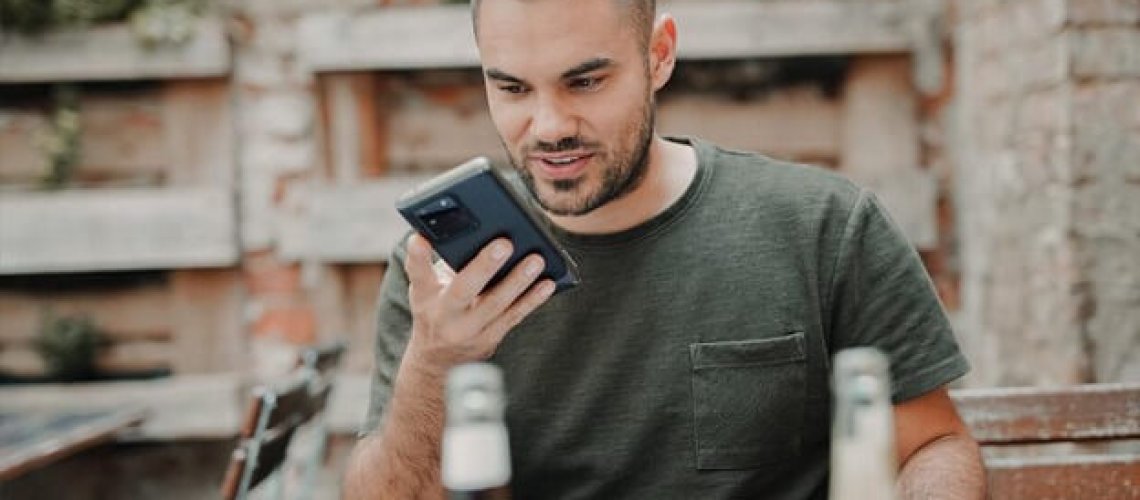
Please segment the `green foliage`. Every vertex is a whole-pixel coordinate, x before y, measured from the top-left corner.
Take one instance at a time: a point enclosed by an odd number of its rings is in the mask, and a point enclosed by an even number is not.
[[[144,6],[133,12],[130,17],[132,27],[138,39],[148,45],[173,44],[185,43],[192,38],[197,18],[205,11],[207,0],[147,0]]]
[[[209,0],[0,0],[0,30],[8,30],[28,34],[35,34],[56,29],[86,26],[97,23],[131,20],[135,24],[148,21],[152,27],[155,22],[163,23],[164,31],[174,31],[179,37],[184,30],[183,17],[201,15]],[[138,20],[136,14],[141,14],[149,19]],[[180,24],[171,27],[171,19]]]
[[[80,160],[80,140],[79,87],[74,84],[61,84],[54,87],[53,102],[54,107],[51,119],[51,131],[45,136],[40,138],[40,144],[45,156],[45,168],[47,172],[42,182],[43,187],[47,189],[58,189],[64,187],[69,183]]]
[[[104,342],[104,337],[89,317],[81,315],[57,317],[48,312],[44,314],[43,326],[35,342],[35,348],[47,365],[50,376],[59,380],[70,381],[89,379],[95,374],[95,360],[97,352]]]
[[[0,0],[0,28],[32,34],[58,28],[82,26],[100,22],[124,20],[130,12],[142,5],[145,0]]]

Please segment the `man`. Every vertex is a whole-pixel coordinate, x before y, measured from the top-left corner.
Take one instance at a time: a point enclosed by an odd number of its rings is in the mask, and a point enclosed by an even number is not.
[[[494,241],[460,272],[435,272],[426,240],[414,235],[395,251],[381,293],[377,364],[368,434],[357,446],[345,477],[348,498],[440,498],[439,453],[443,421],[442,388],[447,369],[463,362],[489,359],[504,368],[516,498],[826,498],[831,405],[829,385],[830,357],[847,346],[874,345],[891,359],[900,491],[912,498],[981,498],[984,487],[978,450],[958,417],[943,385],[968,370],[919,260],[872,195],[829,172],[725,150],[695,139],[667,139],[654,134],[654,93],[667,83],[675,64],[677,29],[671,16],[656,17],[652,0],[483,0],[472,7],[492,118],[519,176],[552,221],[556,235],[578,262],[583,285],[551,299],[552,282],[535,280],[542,260],[532,255],[494,287],[480,293],[510,252],[510,241]]]

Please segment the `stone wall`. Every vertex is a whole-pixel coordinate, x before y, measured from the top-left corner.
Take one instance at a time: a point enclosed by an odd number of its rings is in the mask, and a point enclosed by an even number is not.
[[[958,3],[959,18],[955,36],[958,116],[957,193],[962,262],[963,340],[976,368],[969,381],[976,385],[1022,385],[1063,384],[1140,378],[1140,257],[1140,141],[1140,3],[1133,0],[1042,0],[1010,2],[964,0]]]

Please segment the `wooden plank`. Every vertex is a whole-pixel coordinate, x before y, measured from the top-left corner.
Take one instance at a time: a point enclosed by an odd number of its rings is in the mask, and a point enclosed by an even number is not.
[[[0,263],[0,274],[225,266],[235,263],[238,257],[232,195],[226,188],[117,189],[44,193],[9,193],[0,200]]]
[[[162,93],[164,142],[160,141],[166,148],[168,184],[176,186],[203,186],[226,187],[234,185],[236,176],[235,159],[235,136],[231,106],[231,95],[228,81],[219,79],[203,79],[199,80],[180,80],[165,82]]]
[[[108,375],[151,372],[170,368],[172,359],[176,356],[169,341],[134,341],[113,343],[100,350],[95,359],[95,370],[98,375]],[[5,345],[0,352],[0,371],[10,374],[27,377],[40,377],[48,375],[48,370],[39,353],[30,345]]]
[[[986,461],[987,475],[990,498],[1009,500],[1036,500],[1048,498],[1063,498],[1134,499],[1140,497],[1140,455],[1101,455],[1020,459],[991,459]]]
[[[167,341],[137,341],[133,342],[121,342],[115,343],[102,350],[96,358],[95,367],[101,374],[150,372],[170,368],[173,360],[181,357],[181,353],[174,351],[172,344]]]
[[[173,320],[172,349],[178,354],[172,361],[172,368],[177,375],[241,370],[246,360],[245,332],[243,326],[243,308],[245,295],[239,271],[226,269],[205,270],[179,270],[171,272],[171,291],[173,299]]]
[[[460,164],[475,156],[487,156],[500,165],[507,160],[490,115],[481,81],[462,78],[449,82],[436,82],[426,85],[414,81],[393,79],[388,89],[390,106],[386,109],[388,120],[388,159],[392,171],[437,172]]]
[[[28,109],[0,108],[0,182],[6,183],[19,182],[27,183],[39,181],[46,175],[47,169],[42,148],[39,143],[39,139],[47,135],[50,129],[49,119],[46,113]]]
[[[154,87],[129,91],[104,92],[84,91],[80,98],[80,164],[75,173],[75,181],[137,180],[143,183],[158,184],[172,157],[163,144],[162,104],[159,99],[159,89]]]
[[[123,341],[134,340],[161,340],[169,338],[172,325],[170,296],[165,283],[152,282],[128,287],[104,287],[88,290],[67,290],[50,293],[23,292],[17,289],[4,289],[0,294],[0,343],[28,344],[37,336],[43,325],[44,313],[49,310],[53,316],[86,315],[113,340]]]
[[[343,374],[336,377],[331,396],[326,421],[331,432],[354,434],[360,431],[364,421],[370,399],[371,377],[366,374]]]
[[[721,95],[688,94],[670,95],[660,100],[658,111],[659,129],[664,133],[697,136],[737,149],[760,152],[784,159],[825,158],[838,159],[840,154],[840,128],[843,123],[838,100],[826,98],[813,88],[803,87],[783,90],[762,98],[743,102]]]
[[[1016,444],[1063,441],[1083,441],[1119,438],[1140,438],[1140,383],[1116,383],[1112,384],[1095,384],[1058,388],[1003,388],[959,390],[951,392],[959,411],[975,438],[983,445]]]
[[[348,318],[347,334],[349,348],[344,361],[344,371],[350,373],[369,373],[373,365],[376,328],[376,307],[379,289],[385,270],[386,264],[362,264],[345,266],[346,295],[345,299]]]
[[[194,36],[184,44],[170,44],[151,47],[140,42],[127,23],[99,26],[79,30],[55,32],[39,36],[3,35],[3,42],[0,46],[0,83],[145,79],[158,78],[164,79],[219,76],[225,75],[230,69],[230,53],[222,19],[202,19],[197,23]]]
[[[36,468],[113,439],[118,433],[143,421],[147,415],[146,409],[126,408],[100,411],[88,411],[73,413],[30,414],[25,412],[0,415],[0,435],[9,438],[0,443],[0,482],[10,480]]]
[[[912,244],[920,249],[934,248],[938,241],[936,218],[937,182],[933,174],[920,166],[917,100],[911,82],[910,62],[904,56],[862,56],[853,61],[844,90],[842,138],[841,171],[877,194]]]
[[[678,21],[680,59],[713,59],[833,54],[905,52],[911,45],[905,30],[906,2],[841,1],[781,2],[751,2],[733,1],[666,4],[658,9],[663,12],[672,12]],[[300,60],[314,71],[384,70],[471,67],[479,66],[468,7],[464,5],[326,12],[306,15],[300,22],[298,40]]]
[[[0,386],[0,411],[31,411],[88,410],[96,403],[101,407],[126,407],[137,406],[149,409],[150,415],[141,427],[137,438],[145,440],[230,438],[236,436],[248,392],[243,378],[235,373],[218,373],[207,375],[190,375],[143,381],[124,381],[77,384],[37,384]]]
[[[341,183],[352,183],[363,176],[377,177],[387,169],[387,120],[382,117],[378,100],[382,98],[377,76],[370,73],[335,73],[321,76],[322,108],[325,119],[325,140],[332,172],[332,178]]]
[[[307,195],[308,211],[282,223],[282,236],[279,251],[282,258],[301,260],[307,259],[330,262],[381,262],[386,260],[397,242],[410,228],[393,207],[397,198],[411,188],[425,181],[429,176],[392,176],[382,180],[342,186],[331,185],[311,186]]]
[[[161,110],[157,87],[107,90],[83,88],[79,101],[80,158],[71,179],[78,183],[128,181],[135,183],[158,183],[169,160],[161,140],[162,129]],[[0,109],[0,181],[28,184],[38,183],[47,173],[45,148],[43,144],[50,132],[50,115],[46,110]]]

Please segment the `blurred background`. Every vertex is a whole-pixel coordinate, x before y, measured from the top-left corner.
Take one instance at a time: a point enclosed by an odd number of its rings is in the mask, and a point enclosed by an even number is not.
[[[377,289],[391,247],[406,229],[392,207],[395,197],[416,182],[478,154],[505,159],[485,105],[466,2],[341,0],[0,0],[0,412],[142,405],[151,411],[131,439],[86,450],[0,482],[0,498],[210,498],[217,492],[252,385],[290,371],[302,347],[338,339],[348,343],[327,415],[332,440],[317,498],[334,498],[338,474],[366,407]],[[658,129],[833,169],[877,191],[923,258],[974,369],[960,384],[969,387],[1072,385],[1091,382],[1140,381],[1140,6],[1137,0],[678,0],[660,5],[677,16],[681,60],[673,80],[659,96]]]

